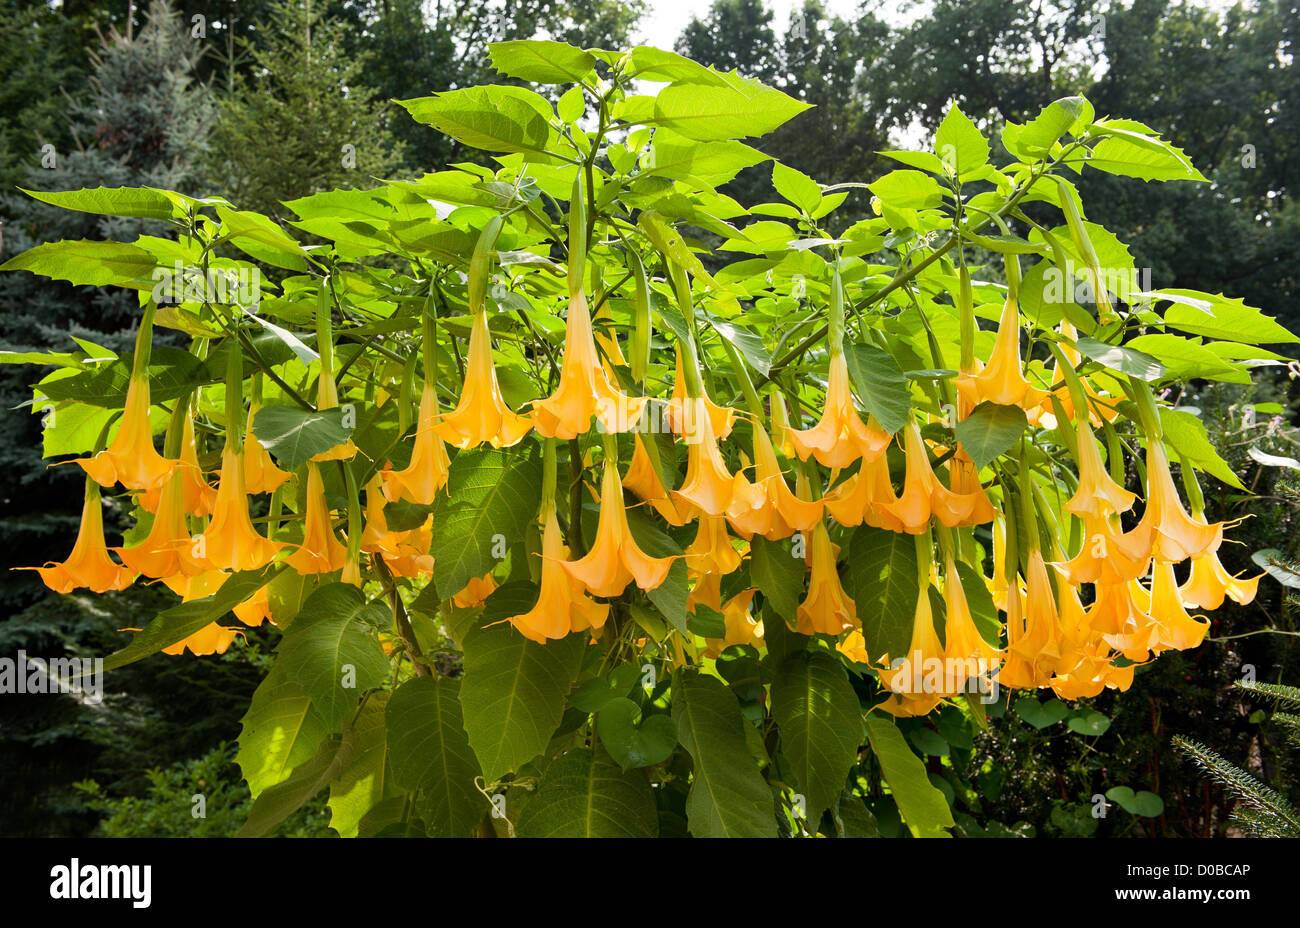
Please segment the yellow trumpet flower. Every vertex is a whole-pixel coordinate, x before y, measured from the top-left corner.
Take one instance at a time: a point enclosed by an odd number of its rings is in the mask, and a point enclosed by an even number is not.
[[[404,500],[420,505],[431,505],[436,495],[448,482],[450,461],[443,440],[437,432],[436,421],[439,413],[436,393],[431,382],[426,381],[421,395],[414,446],[408,466],[399,472],[386,467],[381,473],[384,495],[391,501]]]
[[[830,362],[828,385],[823,413],[818,424],[807,430],[789,429],[788,436],[799,458],[806,461],[811,454],[824,466],[832,468],[843,468],[860,459],[870,461],[882,455],[888,447],[890,436],[881,430],[870,427],[862,421],[852,400],[846,357],[841,353],[833,353]]]
[[[1228,574],[1215,551],[1211,550],[1191,560],[1190,573],[1187,582],[1180,587],[1180,594],[1183,604],[1194,608],[1217,609],[1223,604],[1225,597],[1243,605],[1253,602],[1262,574],[1253,578],[1234,577]]]
[[[728,534],[726,520],[719,516],[700,514],[696,538],[684,552],[688,569],[699,575],[708,574],[727,574],[737,569],[741,565],[742,557],[732,544]]]
[[[751,536],[757,534],[771,540],[787,538],[796,532],[809,532],[822,517],[823,502],[799,499],[789,488],[781,471],[770,437],[761,424],[754,423],[755,480],[753,484],[746,482],[737,485],[726,515],[733,528],[743,535]]]
[[[663,420],[674,433],[685,437],[689,441],[698,421],[694,416],[696,411],[690,408],[690,400],[687,394],[682,357],[679,352],[676,359],[676,376],[673,392],[663,411]],[[731,432],[736,416],[735,409],[718,406],[706,396],[700,398],[706,411],[711,433],[719,439],[725,439]]]
[[[865,523],[888,531],[904,532],[903,523],[894,512],[899,500],[893,489],[887,459],[884,455],[872,460],[863,462],[858,471],[840,484],[825,497],[824,504],[826,511],[842,525],[853,526]]]
[[[212,512],[217,492],[207,481],[197,458],[195,434],[192,416],[187,413],[183,427],[181,449],[175,470],[181,477],[183,490],[182,495],[183,512],[198,516],[206,516]],[[166,480],[162,485],[142,491],[136,498],[141,508],[152,513],[157,513],[163,489],[167,484]]]
[[[680,511],[712,515],[724,515],[732,502],[736,481],[723,462],[704,398],[686,399],[683,409],[687,426],[688,460],[686,476],[682,487],[671,494]]]
[[[967,371],[959,375],[955,382],[959,392],[971,408],[985,401],[1000,405],[1012,405],[1031,408],[1042,402],[1045,395],[1043,390],[1032,387],[1024,377],[1020,349],[1020,317],[1015,299],[1008,295],[999,323],[996,342],[988,363],[978,372]]]
[[[271,562],[284,544],[267,539],[256,531],[249,516],[248,495],[245,490],[242,454],[228,445],[223,455],[214,510],[210,522],[201,536],[202,554],[201,559],[216,569],[236,571],[255,570]]]
[[[150,385],[147,376],[138,377],[133,374],[129,380],[124,412],[116,433],[106,449],[86,459],[76,461],[97,484],[111,487],[118,483],[129,489],[147,490],[159,488],[171,474],[177,462],[163,458],[154,446],[149,414],[150,406]]]
[[[1077,425],[1079,485],[1077,491],[1065,505],[1065,510],[1081,517],[1103,518],[1110,515],[1126,512],[1137,499],[1136,495],[1126,490],[1111,478],[1102,461],[1098,444],[1092,429],[1085,418],[1080,418]]]
[[[1172,564],[1157,561],[1154,566],[1151,592],[1150,615],[1160,627],[1161,631],[1158,649],[1152,649],[1157,652],[1168,649],[1185,650],[1199,646],[1210,628],[1209,621],[1199,621],[1187,613],[1182,600]]]
[[[1184,508],[1173,481],[1167,457],[1161,441],[1153,440],[1148,443],[1147,458],[1147,473],[1148,479],[1146,509],[1138,526],[1129,533],[1135,545],[1147,547],[1156,560],[1171,563],[1198,557],[1217,546],[1222,536],[1222,523],[1208,524],[1203,519],[1189,515]]]
[[[243,458],[245,489],[251,494],[272,493],[289,479],[291,475],[277,466],[266,449],[257,439],[253,430],[253,421],[258,408],[257,403],[250,404],[244,439]]]
[[[68,593],[75,589],[84,588],[100,593],[110,590],[121,590],[130,585],[137,573],[134,569],[120,565],[110,557],[104,538],[100,490],[94,478],[87,480],[79,531],[71,553],[64,562],[48,562],[45,566],[16,568],[37,571],[46,587],[59,593]]]
[[[506,406],[497,381],[486,313],[480,312],[473,318],[464,386],[457,407],[443,416],[435,428],[438,435],[449,444],[462,450],[487,442],[494,447],[507,447],[518,443],[532,427],[531,418],[513,412]]]
[[[600,509],[596,538],[586,556],[577,561],[562,561],[563,569],[595,596],[612,597],[620,595],[629,583],[634,581],[643,590],[653,590],[664,582],[674,558],[655,558],[644,553],[636,543],[629,526],[617,466],[606,460],[600,497]]]
[[[635,434],[635,450],[627,473],[621,484],[644,502],[648,504],[671,525],[678,526],[686,525],[690,518],[689,506],[679,507],[677,502],[669,495],[653,465],[640,434]]]
[[[183,471],[178,469],[160,491],[160,498],[148,536],[138,545],[113,549],[127,566],[148,577],[157,579],[177,575],[191,576],[211,569],[207,564],[192,555],[192,542],[185,523],[186,511],[184,505],[185,477]]]
[[[588,596],[583,586],[568,574],[562,566],[568,555],[554,510],[552,507],[546,517],[542,540],[543,544],[540,588],[537,604],[526,613],[508,619],[524,636],[540,643],[565,637],[571,632],[603,628],[609,612],[609,605],[596,602]]]
[[[322,481],[317,463],[309,462],[305,507],[304,538],[299,548],[285,559],[301,575],[328,573],[344,568],[347,556],[347,548],[336,538]]]
[[[808,592],[797,610],[797,631],[803,635],[826,634],[837,636],[846,629],[859,624],[854,602],[844,591],[838,575],[835,555],[825,523],[820,521],[813,529],[810,551],[811,569]]]
[[[878,707],[895,716],[912,716],[928,714],[944,697],[956,694],[948,685],[943,648],[935,631],[927,581],[919,591],[910,642],[907,654],[893,657],[888,668],[882,666],[877,668],[881,686],[890,693],[889,698]]]
[[[612,433],[627,431],[638,420],[648,399],[630,397],[613,387],[597,355],[587,303],[583,294],[577,291],[569,300],[565,344],[559,384],[551,397],[534,402],[532,413],[533,427],[543,436],[568,440],[589,430],[593,416],[597,418],[603,432]]]

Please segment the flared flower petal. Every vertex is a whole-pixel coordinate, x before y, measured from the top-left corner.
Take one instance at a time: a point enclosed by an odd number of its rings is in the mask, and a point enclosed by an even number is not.
[[[508,447],[517,443],[533,428],[530,417],[515,413],[506,406],[497,381],[486,314],[478,312],[473,321],[464,384],[458,405],[453,411],[442,416],[436,427],[437,434],[449,444],[464,450],[487,442],[494,447]]]
[[[89,476],[102,486],[113,486],[118,483],[129,489],[146,490],[159,488],[171,474],[177,462],[163,458],[154,446],[149,414],[150,406],[150,386],[147,378],[132,376],[129,381],[124,412],[116,433],[106,449],[87,459],[76,461]]]
[[[284,545],[270,540],[258,533],[253,526],[248,509],[248,497],[243,484],[244,476],[242,455],[228,446],[223,453],[217,496],[211,520],[202,535],[198,536],[196,557],[204,560],[215,569],[235,571],[256,570],[271,562]]]
[[[831,356],[827,393],[822,416],[817,425],[807,430],[789,429],[788,436],[798,457],[806,461],[811,454],[824,466],[834,468],[845,468],[857,460],[871,461],[882,455],[889,445],[890,436],[881,430],[870,427],[863,422],[852,400],[846,359],[841,352]]]
[[[408,466],[400,471],[385,468],[381,473],[385,496],[391,501],[403,500],[420,505],[432,505],[436,495],[448,483],[450,461],[443,440],[437,433],[436,424],[438,413],[437,397],[432,384],[427,381],[423,388],[419,409],[415,440]]]
[[[797,631],[803,635],[826,634],[835,636],[858,624],[854,602],[844,591],[838,573],[835,553],[824,522],[819,522],[813,530],[810,549],[811,569],[808,592],[797,610]]]
[[[337,538],[333,528],[329,507],[325,497],[324,486],[317,463],[309,462],[305,505],[304,538],[298,549],[286,558],[286,562],[300,574],[305,575],[328,573],[344,568],[347,557],[347,548]]]
[[[617,468],[610,462],[606,462],[602,482],[599,517],[596,537],[586,556],[577,561],[566,561],[561,564],[571,577],[583,584],[592,595],[603,597],[618,597],[633,580],[643,590],[655,589],[664,582],[674,558],[655,558],[644,553],[637,544],[630,531]]]

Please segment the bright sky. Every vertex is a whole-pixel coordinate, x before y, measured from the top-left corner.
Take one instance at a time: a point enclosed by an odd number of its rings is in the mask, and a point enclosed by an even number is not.
[[[672,50],[680,34],[693,17],[706,15],[712,0],[650,0],[647,4],[647,13],[640,23],[639,38],[642,43]],[[783,30],[788,27],[791,9],[796,5],[795,0],[767,0],[767,6],[774,11],[773,26],[774,32]],[[847,20],[853,18],[858,4],[852,0],[829,0],[823,4],[830,14],[839,16]],[[802,0],[797,5],[802,8]]]

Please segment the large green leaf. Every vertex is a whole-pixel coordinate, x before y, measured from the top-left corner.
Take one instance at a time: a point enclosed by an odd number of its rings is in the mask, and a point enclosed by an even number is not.
[[[149,187],[123,187],[117,188],[97,187],[67,191],[38,191],[21,188],[23,192],[40,201],[63,208],[93,214],[163,220],[185,217],[188,206],[200,202],[180,194]]]
[[[1276,344],[1300,341],[1298,337],[1256,308],[1246,305],[1243,300],[1189,290],[1166,289],[1150,294],[1158,300],[1168,300],[1173,304],[1163,313],[1166,325],[1194,334],[1252,344]]]
[[[588,748],[579,748],[560,757],[548,765],[536,792],[524,807],[516,827],[519,837],[602,837],[619,838],[656,837],[658,833],[658,817],[653,792],[644,773],[638,770],[624,772],[615,764]]]
[[[704,675],[693,669],[680,668],[674,673],[672,687],[672,715],[677,724],[681,742],[694,761],[692,780],[686,808],[690,832],[696,837],[775,837],[777,833],[773,797],[748,748],[744,727],[747,723],[743,718],[735,695],[717,678]]]
[[[394,781],[402,790],[419,791],[424,821],[431,837],[471,837],[488,806],[484,797],[474,784],[481,772],[464,729],[460,699],[461,681],[453,678],[418,677],[405,682],[394,692],[387,709],[389,755]]]
[[[534,83],[576,83],[595,77],[596,58],[589,53],[566,43],[543,40],[516,40],[492,43],[488,47],[492,66],[503,75]]]
[[[255,800],[245,823],[234,836],[238,837],[264,837],[285,821],[307,801],[322,791],[345,766],[351,754],[351,747],[345,747],[343,735],[332,735],[321,742],[315,754],[297,767],[287,779],[264,790]]]
[[[772,176],[773,185],[779,194],[789,202],[811,215],[820,204],[822,199],[821,188],[814,180],[801,172],[775,161]]]
[[[673,129],[681,135],[697,141],[724,140],[763,135],[773,130],[810,106],[755,80],[733,74],[719,75],[724,83],[717,85],[676,83],[666,88],[655,97],[652,122]]]
[[[554,116],[551,106],[536,93],[519,87],[492,85],[453,90],[422,98],[400,101],[416,121],[432,126],[468,146],[494,152],[530,152],[547,153],[556,136],[548,121]]]
[[[124,409],[132,364],[132,355],[128,353],[119,359],[68,375],[69,369],[58,370],[40,382],[40,391],[55,401],[66,400],[114,409]],[[167,402],[189,393],[194,387],[211,382],[203,363],[190,352],[172,346],[159,345],[152,347],[149,369],[151,403]]]
[[[868,738],[872,750],[880,764],[883,778],[888,785],[904,821],[915,837],[949,837],[945,829],[954,825],[950,807],[943,793],[930,782],[923,762],[909,747],[904,737],[892,720],[869,717],[866,722]]]
[[[624,697],[617,697],[606,702],[597,712],[596,727],[601,743],[623,770],[656,765],[667,759],[676,747],[678,738],[675,724],[669,716],[662,714],[649,715],[643,718],[640,707],[633,701]]]
[[[1199,344],[1199,339],[1191,339],[1169,333],[1140,335],[1127,343],[1127,347],[1146,353],[1160,361],[1166,369],[1166,377],[1176,380],[1208,379],[1228,382],[1250,384],[1251,380],[1249,371],[1243,366],[1226,361]]]
[[[509,544],[522,537],[540,508],[541,490],[541,461],[539,456],[520,449],[506,450],[484,449],[460,452],[451,463],[448,490],[436,498],[433,518],[435,527],[431,551],[434,558],[434,578],[437,589],[448,597],[462,590],[471,579],[485,574],[498,562],[492,551],[499,536]]]
[[[1210,441],[1206,427],[1199,418],[1187,411],[1160,407],[1159,413],[1165,441],[1177,452],[1184,464],[1190,464],[1199,469],[1238,489],[1246,489],[1237,475],[1221,456]]]
[[[327,729],[299,684],[288,675],[285,665],[277,661],[254,693],[249,709],[243,717],[237,759],[254,799],[266,788],[281,782],[299,765],[309,759],[327,734]]]
[[[12,258],[0,266],[0,271],[22,270],[79,285],[102,286],[119,286],[142,290],[152,290],[157,282],[150,276],[157,265],[157,260],[151,253],[136,245],[107,241],[79,240],[66,240],[38,245]]]
[[[711,187],[715,187],[730,182],[740,170],[771,158],[742,142],[726,140],[703,142],[692,140],[666,129],[661,129],[655,134],[651,150],[651,168],[645,172],[681,180],[693,178]]]
[[[885,205],[895,209],[920,209],[936,207],[942,202],[943,189],[933,177],[919,171],[907,169],[897,169],[886,174],[868,186],[872,193],[879,198]]]
[[[230,612],[233,607],[243,602],[283,569],[283,565],[271,565],[260,570],[239,572],[229,576],[218,590],[208,596],[179,604],[161,613],[133,637],[129,645],[104,658],[104,668],[109,671],[152,655],[190,636]]]
[[[789,541],[770,541],[756,534],[751,541],[750,554],[750,575],[774,613],[791,624],[797,620],[797,608],[802,594],[806,565],[803,559],[792,555]]]
[[[1182,150],[1155,136],[1142,124],[1126,120],[1102,120],[1093,125],[1092,134],[1104,136],[1093,148],[1090,156],[1084,163],[1093,168],[1107,173],[1149,180],[1184,180],[1207,181]]]
[[[915,545],[912,536],[863,525],[855,529],[851,542],[846,585],[854,600],[858,617],[861,621],[865,647],[873,659],[904,654],[910,643],[920,585]]]
[[[1079,351],[1088,358],[1113,369],[1145,381],[1156,381],[1165,376],[1165,367],[1158,360],[1147,354],[1129,347],[1111,345],[1086,336],[1080,336],[1076,342]]]
[[[1005,406],[983,401],[955,428],[955,436],[978,468],[983,468],[999,456],[1012,448],[1020,439],[1028,425],[1024,410],[1017,406]]]
[[[331,811],[330,826],[342,837],[356,837],[361,819],[376,805],[394,791],[388,772],[388,750],[385,722],[385,711],[391,695],[385,690],[369,695],[351,728],[353,752],[330,783],[328,804]]]
[[[473,628],[464,636],[464,675],[460,693],[464,727],[487,782],[491,784],[539,755],[544,750],[559,725],[572,681],[576,675],[585,642],[583,636],[575,635],[543,645],[525,638],[507,623],[484,628]]]
[[[943,163],[950,167],[955,176],[969,175],[987,163],[990,152],[989,144],[977,127],[959,108],[954,101],[936,131],[935,148],[936,153]]]
[[[383,606],[367,601],[361,590],[349,583],[335,582],[319,588],[304,603],[279,645],[277,663],[283,662],[287,673],[298,682],[329,729],[338,730],[355,709],[360,695],[370,688],[382,685],[391,666],[375,635],[375,627],[387,624],[387,613]]]
[[[846,360],[852,377],[866,411],[875,416],[880,426],[890,433],[895,433],[906,425],[910,418],[910,397],[908,379],[892,355],[877,346],[866,344],[851,344],[846,346]]]
[[[314,456],[343,443],[350,437],[351,430],[344,427],[341,407],[318,411],[292,406],[269,405],[258,410],[254,418],[253,428],[257,439],[276,459],[283,468],[293,470]]]
[[[828,652],[807,650],[793,653],[782,662],[775,675],[770,690],[771,711],[780,731],[781,753],[791,767],[795,785],[806,799],[807,820],[816,822],[844,788],[847,774],[854,765],[862,738],[862,715],[859,701],[840,660]]]

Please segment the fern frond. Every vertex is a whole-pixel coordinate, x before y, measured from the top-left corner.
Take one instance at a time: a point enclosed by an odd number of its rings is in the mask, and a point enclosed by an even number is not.
[[[1300,815],[1285,798],[1250,774],[1198,742],[1177,735],[1173,740],[1174,745],[1232,794],[1238,797],[1252,809],[1277,820],[1273,826],[1280,830],[1294,829],[1300,834]],[[1244,815],[1247,809],[1237,815]]]
[[[1289,823],[1257,810],[1248,808],[1236,810],[1229,820],[1227,825],[1239,827],[1247,836],[1255,838],[1300,838],[1300,828],[1293,823]]]

